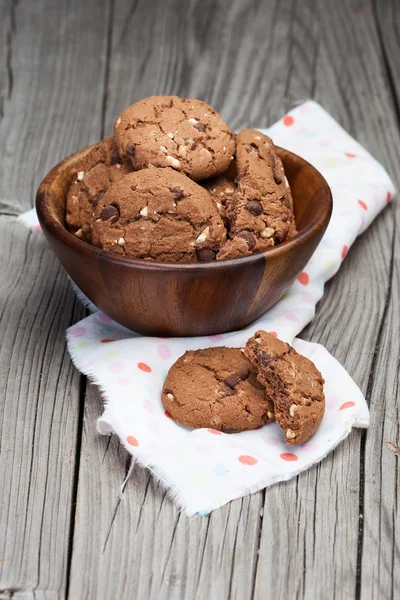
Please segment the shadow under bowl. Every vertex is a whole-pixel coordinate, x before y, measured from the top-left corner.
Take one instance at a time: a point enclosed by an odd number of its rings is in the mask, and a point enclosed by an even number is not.
[[[169,264],[117,256],[82,241],[66,229],[65,222],[66,195],[71,181],[71,170],[83,165],[93,145],[73,154],[54,167],[40,184],[36,200],[37,215],[47,240],[71,278],[87,297],[104,312],[121,325],[145,335],[156,336],[190,336],[209,335],[241,329],[258,318],[279,300],[306,265],[320,241],[329,222],[332,210],[332,198],[330,188],[323,177],[314,167],[298,156],[286,150],[278,148],[292,192],[298,236],[262,253],[231,260],[191,264]]]

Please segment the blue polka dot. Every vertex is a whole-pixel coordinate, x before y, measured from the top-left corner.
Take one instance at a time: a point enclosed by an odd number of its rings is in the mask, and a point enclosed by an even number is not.
[[[230,471],[226,465],[220,463],[216,463],[213,468],[213,473],[218,476],[224,476],[228,475]]]

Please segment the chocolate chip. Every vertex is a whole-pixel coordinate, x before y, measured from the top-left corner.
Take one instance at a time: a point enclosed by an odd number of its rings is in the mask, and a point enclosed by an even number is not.
[[[196,142],[195,144],[194,142],[191,147],[191,150],[194,150],[197,146]]]
[[[215,252],[209,248],[202,248],[197,250],[197,256],[199,261],[202,262],[210,262],[215,260]]]
[[[253,249],[256,244],[256,240],[254,236],[251,232],[250,232],[246,230],[240,232],[237,236],[237,237],[245,240],[250,250]]]
[[[134,191],[137,189],[137,184],[132,184],[131,186],[131,190]]]
[[[258,154],[259,154],[259,150],[256,144],[254,143],[252,143],[246,147],[246,149],[248,153],[255,152]]]
[[[161,106],[161,108],[168,108],[171,106],[168,104],[162,103]]]
[[[218,394],[222,397],[230,396],[234,394],[235,393],[233,389],[230,387],[226,385],[224,385],[218,390]]]
[[[102,198],[105,192],[103,189],[102,191],[98,192],[93,198],[92,203],[93,211],[95,210],[99,202]]]
[[[110,161],[110,165],[113,165],[121,162],[121,159],[116,148],[114,147],[111,154]]]
[[[276,158],[274,154],[270,153],[269,156],[272,168],[274,180],[278,185],[282,183],[282,179],[279,172],[277,167]]]
[[[224,383],[232,389],[234,389],[241,379],[241,377],[237,374],[233,374],[225,379],[224,382]]]
[[[260,216],[262,212],[262,208],[260,202],[256,200],[251,200],[246,203],[245,207],[248,212],[254,216]]]
[[[180,200],[184,197],[184,193],[183,189],[178,186],[174,186],[176,187],[170,188],[170,189],[176,201]]]
[[[120,214],[118,208],[114,205],[110,205],[105,207],[104,207],[100,215],[100,218],[104,221],[112,220],[111,221],[111,223],[114,223],[118,221]]]
[[[198,122],[192,126],[200,132],[205,132],[206,128],[204,124],[201,122]]]
[[[136,146],[134,143],[130,142],[128,142],[126,149],[127,154],[132,157],[133,156],[135,155],[136,151]]]

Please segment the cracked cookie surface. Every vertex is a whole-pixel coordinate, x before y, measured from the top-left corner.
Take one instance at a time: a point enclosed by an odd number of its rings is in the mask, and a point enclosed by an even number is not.
[[[273,420],[273,406],[265,392],[264,387],[257,381],[257,372],[244,355],[243,350],[238,348],[216,347],[203,350],[188,351],[176,361],[169,371],[162,390],[162,400],[166,409],[173,419],[183,425],[193,428],[210,428],[230,433],[253,429]]]
[[[246,347],[246,356],[258,371],[258,379],[265,388],[268,395],[273,400],[276,422],[284,431],[286,443],[292,445],[302,444],[308,441],[317,430],[323,417],[325,409],[325,398],[323,390],[324,380],[321,374],[312,361],[297,352],[293,347],[264,331],[258,331],[248,341]]]
[[[207,104],[199,100],[182,98],[175,96],[153,96],[135,103],[122,112],[115,122],[114,135],[117,147],[121,156],[130,160],[135,171],[151,165],[158,167],[171,167],[187,175],[194,180],[199,180],[222,174],[228,167],[233,158],[235,150],[234,136],[219,114]]]
[[[170,168],[157,168],[153,167],[131,173],[109,189],[98,204],[95,212],[92,237],[94,245],[115,253],[136,258],[178,263],[208,262],[214,260],[217,252],[226,237],[226,230],[217,209],[208,192],[186,176]]]
[[[71,184],[66,198],[66,222],[69,229],[78,237],[90,243],[92,234],[93,213],[99,201],[112,184],[120,180],[125,175],[133,170],[130,164],[121,160],[112,137],[107,137],[96,145],[83,160],[81,165],[73,171]]]
[[[236,190],[226,202],[226,214],[229,224],[231,240],[227,242],[218,255],[218,259],[234,258],[262,251],[282,242],[290,235],[291,238],[297,233],[294,220],[292,195],[288,181],[285,175],[281,159],[277,155],[275,146],[269,137],[255,130],[243,129],[236,137],[236,161],[238,176],[238,184]]]

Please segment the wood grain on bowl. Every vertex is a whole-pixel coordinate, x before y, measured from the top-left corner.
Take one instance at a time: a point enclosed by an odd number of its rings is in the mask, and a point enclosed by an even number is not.
[[[169,264],[117,256],[90,245],[67,231],[64,220],[66,195],[71,179],[71,170],[87,158],[91,146],[75,153],[54,167],[39,186],[36,205],[39,219],[47,239],[69,275],[90,300],[117,322],[142,334],[175,336],[208,335],[240,329],[255,320],[279,300],[307,263],[318,244],[329,222],[332,209],[332,199],[330,189],[321,174],[307,162],[288,151],[278,148],[292,190],[298,235],[278,246],[259,254],[232,260],[193,264]]]

